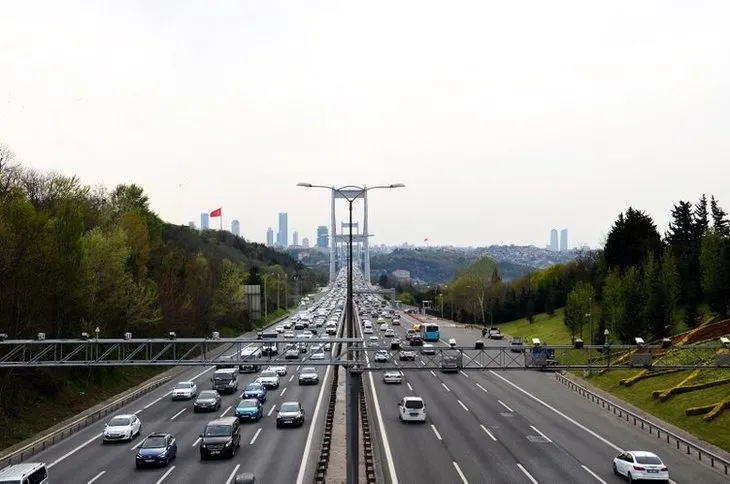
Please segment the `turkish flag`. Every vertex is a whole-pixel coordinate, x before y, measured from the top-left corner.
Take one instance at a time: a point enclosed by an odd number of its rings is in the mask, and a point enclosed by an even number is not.
[[[219,209],[213,210],[214,211],[210,212],[210,216],[211,218],[220,217],[222,216],[222,208],[217,208]]]

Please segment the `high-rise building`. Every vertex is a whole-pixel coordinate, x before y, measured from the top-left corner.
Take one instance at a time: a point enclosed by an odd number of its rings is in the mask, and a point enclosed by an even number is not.
[[[237,236],[240,236],[240,224],[239,220],[233,220],[231,226],[231,233]]]
[[[316,245],[320,248],[328,248],[328,227],[324,225],[318,227],[317,232],[317,241]]]
[[[194,221],[190,221],[188,224],[189,228],[196,230],[197,228]]]
[[[568,249],[568,229],[566,228],[561,230],[560,235],[560,250],[561,252],[569,250]]]
[[[292,235],[292,245],[294,246],[298,246],[299,244],[299,235],[297,231],[294,231]]]
[[[559,244],[558,233],[557,229],[552,229],[550,233],[550,246],[549,246],[551,251],[556,251],[556,253],[559,249]]]
[[[277,236],[277,243],[285,247],[289,246],[288,245],[288,214],[284,212],[279,214],[279,228]]]
[[[274,245],[274,235],[273,228],[269,227],[266,233],[266,246],[271,247]]]
[[[305,237],[302,240],[302,244],[303,248],[308,248],[310,247],[309,238]]]
[[[201,213],[201,221],[200,228],[201,226],[201,231],[204,231],[209,229],[209,214],[207,213]]]

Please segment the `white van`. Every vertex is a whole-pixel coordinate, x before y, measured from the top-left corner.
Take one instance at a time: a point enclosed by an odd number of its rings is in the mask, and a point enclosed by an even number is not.
[[[448,340],[448,342],[450,347],[455,348],[457,344],[456,339],[452,338]]]
[[[245,362],[239,365],[239,373],[255,373],[261,370],[260,360],[262,359],[262,348],[258,346],[254,347],[249,347],[241,350],[241,359]]]
[[[0,470],[0,483],[35,484],[47,484],[49,481],[47,467],[45,463],[23,463],[9,466]]]

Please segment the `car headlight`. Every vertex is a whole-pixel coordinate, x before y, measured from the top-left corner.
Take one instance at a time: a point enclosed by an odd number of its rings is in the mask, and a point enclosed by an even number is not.
[[[164,450],[164,451],[157,455],[157,457],[165,457],[167,453],[167,450]]]

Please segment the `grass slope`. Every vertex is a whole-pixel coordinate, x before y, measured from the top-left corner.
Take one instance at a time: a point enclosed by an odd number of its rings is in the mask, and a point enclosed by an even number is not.
[[[532,324],[525,318],[498,325],[502,333],[514,337],[521,337],[525,342],[529,343],[531,339],[537,337],[544,343],[556,345],[567,345],[571,344],[571,333],[563,323],[563,309],[558,309],[552,317],[545,313],[537,314]]]

